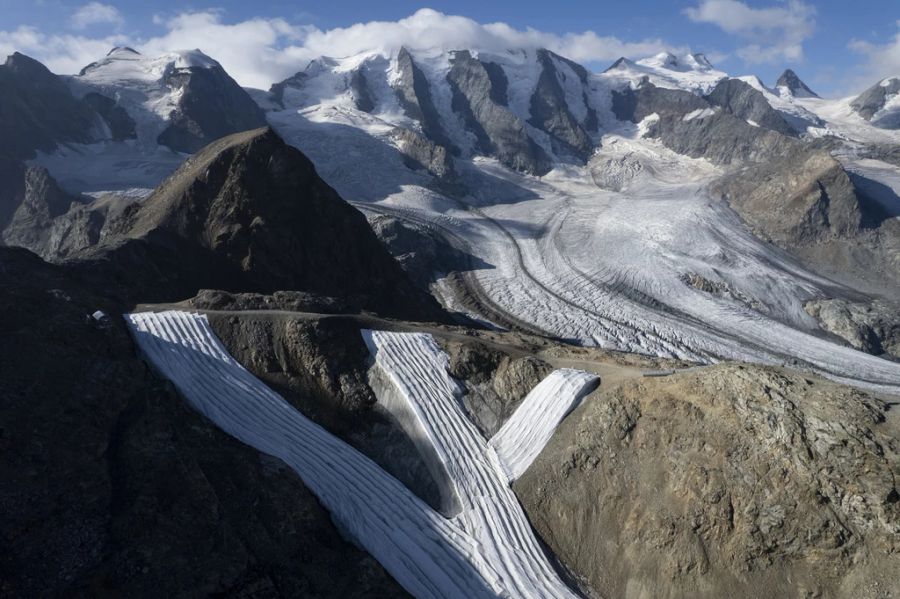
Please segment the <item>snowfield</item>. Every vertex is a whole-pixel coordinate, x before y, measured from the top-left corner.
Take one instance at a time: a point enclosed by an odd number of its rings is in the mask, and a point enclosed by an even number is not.
[[[419,598],[480,597],[566,598],[575,596],[559,578],[538,543],[511,489],[494,444],[540,451],[558,421],[596,380],[596,376],[569,370],[552,373],[522,405],[527,411],[488,445],[462,411],[459,400],[461,389],[447,372],[448,359],[429,334],[364,331],[364,337],[392,390],[415,416],[415,424],[433,446],[449,476],[461,509],[451,520],[439,514],[365,456],[305,417],[235,361],[214,334],[205,316],[176,311],[128,314],[126,320],[141,351],[161,375],[172,381],[183,397],[224,431],[260,451],[279,458],[295,470],[345,533],[371,553],[404,588]],[[537,409],[545,409],[555,416],[542,423],[532,422]],[[511,464],[522,464],[523,460],[515,456]]]

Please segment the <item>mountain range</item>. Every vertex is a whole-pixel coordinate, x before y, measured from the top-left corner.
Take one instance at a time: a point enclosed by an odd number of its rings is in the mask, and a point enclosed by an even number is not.
[[[344,57],[318,57],[267,90],[242,88],[217,61],[196,49],[150,57],[120,46],[71,76],[60,76],[18,52],[0,66],[0,278],[4,342],[0,356],[0,462],[12,490],[3,494],[0,594],[13,596],[123,594],[364,597],[440,591],[452,576],[406,578],[418,541],[384,554],[383,540],[360,536],[366,514],[347,521],[341,497],[251,440],[266,437],[249,421],[219,430],[225,413],[195,414],[199,389],[163,381],[195,341],[174,325],[162,332],[138,331],[120,317],[128,313],[201,313],[226,357],[302,415],[407,487],[417,511],[460,525],[447,539],[485,534],[460,480],[444,440],[431,438],[415,398],[436,402],[442,388],[465,417],[465,435],[491,446],[542,381],[565,369],[582,369],[600,378],[508,483],[518,501],[509,521],[531,523],[513,554],[546,557],[532,595],[553,596],[562,587],[586,596],[735,597],[759,596],[886,597],[893,591],[900,529],[898,421],[890,409],[900,389],[900,77],[881,80],[854,98],[822,99],[790,68],[770,87],[754,76],[729,77],[700,53],[620,59],[599,73],[546,49],[512,48],[504,53],[399,47]],[[524,584],[498,542],[465,558],[497,597]],[[392,367],[376,349],[370,329],[431,337],[430,354],[412,352]],[[453,391],[430,373],[407,385],[403,368],[425,369],[429,359],[442,364]],[[185,378],[198,382],[232,375],[205,370]],[[164,361],[150,354],[146,335],[155,336]]]

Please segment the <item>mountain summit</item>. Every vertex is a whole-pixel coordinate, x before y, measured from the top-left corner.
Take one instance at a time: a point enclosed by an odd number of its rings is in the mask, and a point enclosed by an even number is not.
[[[776,82],[776,87],[780,89],[787,90],[791,96],[803,98],[806,97],[813,97],[818,98],[819,96],[806,85],[792,69],[786,69]]]

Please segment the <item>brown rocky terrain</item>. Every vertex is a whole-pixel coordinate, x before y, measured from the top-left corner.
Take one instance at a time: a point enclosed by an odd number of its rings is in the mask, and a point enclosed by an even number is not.
[[[600,389],[562,423],[547,448],[514,487],[535,528],[559,559],[600,596],[634,598],[665,597],[893,597],[898,591],[896,573],[900,560],[900,495],[897,488],[900,457],[896,426],[886,424],[884,403],[860,391],[787,371],[739,364],[721,364],[661,378],[637,379]]]
[[[886,354],[895,358],[900,358],[900,308],[895,304],[879,300],[869,303],[860,303],[839,299],[812,300],[805,305],[806,311],[818,320],[825,330],[835,335],[856,349],[877,355]]]

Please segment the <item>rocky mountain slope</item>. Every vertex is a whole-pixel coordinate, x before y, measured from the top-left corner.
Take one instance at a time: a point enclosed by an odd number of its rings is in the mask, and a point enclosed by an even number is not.
[[[559,198],[590,194],[583,183],[595,182],[603,192],[623,193],[637,207],[639,198],[664,196],[674,184],[696,182],[695,197],[709,193],[733,209],[756,238],[787,252],[806,269],[849,287],[842,290],[828,284],[813,295],[860,301],[857,290],[889,299],[900,287],[896,266],[897,220],[899,181],[882,177],[889,169],[861,164],[860,159],[889,159],[900,141],[858,118],[850,107],[851,100],[822,100],[791,70],[770,88],[755,77],[732,77],[712,67],[703,56],[665,54],[638,61],[621,59],[603,73],[592,73],[572,62],[546,51],[512,51],[502,54],[473,51],[401,50],[317,59],[297,75],[272,88],[280,103],[267,117],[288,140],[307,151],[344,196],[372,205],[390,197],[390,204],[371,209],[373,216],[389,211],[409,220],[409,209],[423,212],[415,218],[430,222],[461,199],[463,213],[489,206],[501,228],[511,222],[514,239],[529,226],[550,237],[558,232],[547,222],[524,225],[517,205],[531,197]],[[827,331],[808,320],[800,299],[786,312],[768,315],[827,337]],[[366,147],[367,174],[350,170],[341,154],[341,146]],[[639,297],[650,289],[655,302],[667,303],[675,292],[657,294],[658,281],[647,281],[629,292]],[[659,166],[694,158],[689,174],[679,178]],[[600,270],[613,287],[632,274],[616,272],[616,265],[603,265]],[[747,285],[747,278],[726,276],[717,270],[720,285]],[[713,163],[717,176],[696,177],[702,163]],[[447,188],[444,174],[452,162],[454,186]],[[437,217],[436,226],[453,228],[452,221]],[[722,212],[703,216],[703,222],[721,219]],[[542,177],[540,183],[509,171]],[[759,292],[746,288],[739,292],[750,298]],[[561,267],[559,260],[547,266],[552,273]],[[455,270],[448,262],[435,270]],[[481,309],[484,315],[497,312],[489,306]],[[471,231],[453,231],[466,239]],[[507,169],[493,169],[492,159]],[[697,233],[680,231],[684,239]],[[478,245],[481,232],[470,239]]]
[[[259,596],[399,596],[404,592],[372,559],[342,539],[325,512],[291,471],[233,440],[196,414],[139,362],[118,316],[138,303],[177,302],[180,309],[208,311],[212,328],[236,359],[306,416],[366,455],[440,513],[454,512],[444,472],[418,436],[375,398],[386,383],[373,374],[360,328],[427,332],[441,345],[465,416],[486,440],[504,424],[531,389],[556,367],[599,373],[602,386],[563,422],[550,444],[513,487],[524,510],[571,584],[589,596],[891,596],[900,530],[896,425],[885,398],[900,390],[896,290],[900,288],[900,178],[889,162],[900,141],[883,117],[894,108],[889,79],[855,99],[820,99],[790,70],[771,89],[754,77],[728,78],[700,54],[619,61],[599,74],[544,49],[496,53],[403,48],[314,61],[266,94],[253,92],[263,110],[211,59],[196,50],[149,58],[120,47],[72,78],[59,78],[17,54],[0,71],[0,123],[22,129],[0,140],[0,230],[4,244],[28,247],[54,264],[18,248],[0,248],[3,345],[0,349],[0,467],[12,483],[3,493],[0,595],[175,594]],[[726,359],[763,363],[698,366],[665,378],[641,374]],[[421,322],[448,319],[426,288],[469,329]],[[64,120],[36,107],[59,104]],[[113,318],[87,316],[99,307]]]
[[[792,69],[786,69],[776,82],[776,88],[784,94],[801,98],[808,97],[818,98],[819,96],[808,87]]]
[[[347,204],[319,178],[312,164],[297,150],[288,146],[270,129],[265,128],[223,138],[189,159],[146,200],[128,203],[100,200],[62,212],[52,182],[40,180],[47,189],[31,189],[4,236],[8,243],[18,243],[56,260],[76,261],[82,270],[117,278],[124,297],[153,301],[170,301],[192,296],[200,288],[263,292],[301,290],[340,298],[349,305],[385,312],[441,317],[432,299],[416,289],[377,240],[361,214]],[[89,234],[61,236],[60,231],[70,232],[86,221]],[[37,213],[27,220],[24,213]]]
[[[850,103],[851,108],[863,118],[878,127],[889,129],[895,129],[900,128],[900,103],[897,99],[900,95],[900,78],[888,78],[874,85],[863,92]]]
[[[105,117],[113,139],[135,139],[144,144],[157,143],[178,152],[194,153],[216,139],[235,132],[258,128],[266,124],[263,113],[251,98],[224,70],[217,62],[197,50],[176,52],[156,57],[146,57],[131,48],[113,48],[106,57],[83,68],[69,83],[75,94],[94,104]]]
[[[654,380],[644,379],[606,388],[568,417],[538,460],[514,486],[533,524],[560,559],[605,597],[756,597],[760,596],[889,597],[896,592],[897,544],[900,531],[900,499],[896,486],[899,451],[896,426],[885,425],[882,403],[864,394],[788,372],[736,364],[725,364]]]
[[[125,595],[132,596],[185,595],[350,597],[403,596],[403,592],[372,559],[341,538],[327,514],[292,471],[227,436],[185,405],[167,384],[153,376],[137,355],[116,306],[97,287],[86,287],[67,268],[50,265],[23,249],[0,248],[0,329],[5,343],[0,344],[0,470],[6,483],[0,493],[0,533],[4,540],[0,554],[0,592],[4,597]],[[100,308],[113,316],[98,322],[88,315]]]
[[[87,102],[76,99],[71,93],[63,80],[53,74],[42,64],[20,53],[13,53],[0,68],[0,125],[4,133],[0,148],[0,159],[15,160],[34,157],[36,151],[51,152],[62,143],[89,143],[99,137],[99,118]]]

